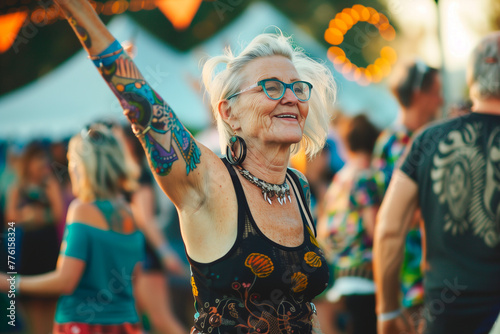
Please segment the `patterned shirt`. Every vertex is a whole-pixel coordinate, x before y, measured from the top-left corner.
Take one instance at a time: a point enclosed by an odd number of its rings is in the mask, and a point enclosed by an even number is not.
[[[421,234],[420,229],[417,227],[410,230],[406,238],[404,255],[401,273],[401,282],[403,294],[402,304],[406,307],[410,307],[414,305],[418,305],[423,303],[423,278],[420,265],[422,258]],[[383,131],[377,140],[374,151],[373,166],[384,173],[386,189],[388,187],[392,174],[410,141],[412,133],[401,124],[397,122],[395,125]]]
[[[321,240],[325,246],[336,277],[349,276],[358,276],[373,279],[372,262],[372,248],[373,240],[366,232],[363,222],[362,211],[366,208],[380,205],[384,187],[384,175],[372,169],[359,169],[347,164],[336,174],[325,196],[325,209],[321,224],[325,224],[329,234],[326,240]]]
[[[235,243],[229,252],[221,258],[210,263],[199,263],[188,257],[193,271],[191,280],[196,310],[194,327],[191,333],[260,333],[265,334],[312,333],[312,315],[311,300],[326,288],[329,275],[328,266],[322,252],[318,245],[312,229],[307,222],[306,214],[312,222],[310,213],[306,206],[301,211],[303,224],[304,242],[296,247],[287,247],[276,243],[265,236],[253,219],[241,184],[233,167],[224,159],[234,185],[238,203],[238,233]],[[298,177],[288,170],[287,181],[291,184],[299,185]],[[294,194],[305,202],[305,195],[299,191]]]
[[[418,184],[418,198],[426,230],[426,259],[425,288],[426,298],[432,305],[436,300],[446,306],[432,315],[436,318],[445,319],[450,322],[464,321],[467,316],[475,314],[475,320],[483,320],[487,315],[492,314],[492,321],[497,318],[500,301],[500,116],[473,112],[469,115],[445,121],[430,127],[414,138],[411,148],[400,169]],[[462,328],[459,333],[478,333],[478,331]],[[440,326],[442,333],[458,333]]]

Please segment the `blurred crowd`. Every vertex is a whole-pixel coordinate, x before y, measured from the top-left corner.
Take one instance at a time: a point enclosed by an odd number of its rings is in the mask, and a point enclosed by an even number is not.
[[[400,113],[396,121],[386,129],[377,129],[362,111],[355,115],[347,115],[338,110],[332,122],[330,134],[323,152],[309,162],[300,152],[291,160],[291,166],[303,172],[309,180],[312,194],[312,206],[318,230],[318,240],[327,256],[331,269],[331,285],[316,302],[322,330],[326,334],[344,333],[363,334],[376,333],[375,290],[372,257],[373,238],[377,213],[394,171],[411,141],[412,135],[435,120],[460,116],[470,112],[470,104],[453,105],[447,112],[442,110],[441,80],[439,71],[418,60],[403,65],[392,81],[391,87],[401,106]],[[26,275],[36,275],[54,270],[65,228],[67,210],[74,197],[68,171],[68,140],[59,141],[40,140],[22,145],[6,142],[0,143],[0,218],[5,229],[8,222],[16,222],[16,263],[18,273]],[[122,145],[131,164],[135,166],[139,186],[127,200],[140,206],[143,217],[134,217],[148,244],[142,271],[135,277],[134,294],[144,330],[153,333],[187,333],[192,321],[193,301],[188,266],[182,242],[175,208],[156,186],[145,159],[143,151],[127,125],[122,126],[118,123],[98,122],[111,129]],[[418,211],[413,218],[412,227],[407,236],[400,279],[402,305],[417,330],[422,324],[422,307],[424,302],[423,277],[423,227],[421,215]],[[16,333],[51,333],[56,303],[53,297],[21,296]],[[216,130],[208,129],[198,136],[209,147],[217,146]],[[0,271],[7,271],[6,234],[4,232]],[[142,196],[154,199],[154,207],[143,206]],[[1,309],[7,308],[8,300],[5,295],[0,295]],[[0,332],[13,331],[1,321]]]
[[[64,239],[68,209],[76,195],[71,183],[68,162],[69,138],[61,141],[35,140],[24,144],[3,142],[0,147],[1,164],[0,171],[0,209],[3,228],[0,271],[29,275],[36,275],[53,271],[56,267],[59,254],[65,247]],[[144,329],[154,329],[159,333],[186,333],[192,317],[192,296],[188,266],[178,224],[177,212],[166,196],[156,196],[162,191],[157,188],[146,162],[144,152],[129,126],[105,121],[99,121],[87,127],[103,127],[111,130],[126,158],[126,164],[131,167],[136,184],[132,193],[123,193],[123,198],[139,209],[134,211],[134,221],[148,240],[140,272],[134,272],[133,288],[137,308],[140,312]],[[0,333],[52,333],[57,296],[34,296],[18,295],[17,300],[17,315],[14,327],[4,322],[0,325]],[[6,294],[0,294],[1,308],[7,309],[10,300]],[[15,227],[15,238],[8,241],[7,227]],[[13,240],[15,248],[14,252],[6,246]],[[13,255],[11,264],[7,260],[9,254]],[[100,310],[96,303],[95,311]],[[82,195],[79,189],[76,194]]]

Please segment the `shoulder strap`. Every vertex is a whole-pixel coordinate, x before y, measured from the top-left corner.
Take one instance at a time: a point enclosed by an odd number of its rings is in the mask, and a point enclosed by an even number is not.
[[[287,178],[290,183],[298,201],[302,212],[303,212],[310,230],[311,230],[316,238],[316,230],[308,205],[305,204],[306,202],[304,194],[301,187],[298,187],[297,184],[299,183],[298,178],[289,168],[287,171]]]
[[[238,224],[245,222],[245,210],[249,210],[247,204],[245,195],[240,181],[234,169],[231,165],[226,158],[221,158],[225,165],[230,175],[236,195],[237,199],[238,207]]]

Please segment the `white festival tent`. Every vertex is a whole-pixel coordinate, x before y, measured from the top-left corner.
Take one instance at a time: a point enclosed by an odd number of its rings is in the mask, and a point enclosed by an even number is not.
[[[327,58],[327,50],[272,6],[265,3],[255,3],[248,7],[246,11],[231,23],[204,43],[185,53],[176,51],[154,37],[125,14],[116,17],[108,25],[109,30],[120,42],[133,40],[137,53],[134,60],[148,82],[170,105],[184,124],[190,129],[201,130],[210,124],[210,116],[202,95],[193,83],[201,78],[200,58],[220,54],[228,44],[236,53],[261,32],[275,32],[278,26],[286,35],[293,35],[294,41],[306,50],[311,57],[322,60],[333,70],[337,85],[337,106],[348,114],[363,112],[368,114],[373,122],[380,127],[387,126],[395,117],[398,109],[397,104],[385,86],[381,84],[362,87],[346,80],[334,70]],[[98,73],[82,49],[54,70],[35,81],[11,93],[0,97],[0,139],[20,141],[43,137],[56,140],[71,136],[86,124],[98,119],[108,119],[123,120],[122,111],[116,99]],[[222,12],[219,19],[224,19]]]

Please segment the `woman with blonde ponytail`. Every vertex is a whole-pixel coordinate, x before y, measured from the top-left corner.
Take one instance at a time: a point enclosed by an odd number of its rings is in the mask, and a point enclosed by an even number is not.
[[[130,209],[122,194],[125,191],[131,191],[135,185],[131,167],[127,163],[121,145],[107,127],[101,124],[95,124],[84,129],[70,140],[68,152],[68,166],[73,192],[76,198],[68,209],[64,239],[61,248],[56,269],[50,272],[34,276],[17,275],[14,280],[15,293],[24,295],[45,296],[58,296],[53,334],[66,333],[80,333],[139,334],[141,331],[132,291],[132,277],[144,255],[144,239],[142,233],[137,229]],[[7,284],[7,277],[0,273],[0,291],[8,291],[13,288]],[[42,256],[45,250],[39,249]]]

